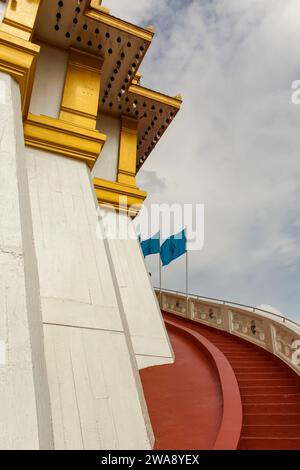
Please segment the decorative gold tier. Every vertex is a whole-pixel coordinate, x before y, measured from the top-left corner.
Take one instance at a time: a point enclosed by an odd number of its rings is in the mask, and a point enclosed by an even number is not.
[[[18,81],[20,88],[22,107],[23,115],[26,116],[28,111],[34,78],[37,57],[40,50],[39,46],[31,43],[23,39],[0,30],[0,71],[11,75],[14,79]]]
[[[95,178],[94,181],[94,185],[98,201],[101,206],[126,213],[130,216],[133,217],[137,216],[147,195],[148,194],[138,188],[115,182],[111,182],[106,180]]]
[[[24,128],[25,142],[28,146],[41,149],[61,155],[86,162],[89,167],[92,169],[96,161],[106,140],[106,136],[96,131],[73,125],[64,121],[45,116],[36,116],[30,113],[24,124]]]

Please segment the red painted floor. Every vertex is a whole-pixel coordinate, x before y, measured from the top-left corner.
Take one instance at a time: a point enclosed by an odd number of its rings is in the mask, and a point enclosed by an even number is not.
[[[155,450],[194,450],[211,449],[215,443],[222,417],[222,396],[218,378],[215,371],[207,357],[199,348],[185,337],[172,329],[168,330],[176,357],[176,364],[149,368],[141,371],[141,377],[151,420],[156,440]]]

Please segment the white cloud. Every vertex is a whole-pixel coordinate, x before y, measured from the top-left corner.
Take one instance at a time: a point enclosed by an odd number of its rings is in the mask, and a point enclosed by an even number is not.
[[[281,311],[276,308],[269,305],[261,304],[263,305],[258,306],[257,309],[265,310],[266,311],[275,314],[275,315],[284,316],[284,315]]]
[[[300,58],[299,54],[300,34],[300,2],[296,0],[246,0],[142,1],[106,0],[115,14],[144,25],[153,23],[157,33],[143,65],[144,84],[174,95],[182,91],[184,102],[182,110],[145,165],[144,170],[156,173],[166,186],[154,189],[147,202],[197,202],[206,204],[206,244],[204,250],[191,259],[191,290],[212,296],[223,297],[251,304],[266,303],[277,304],[282,311],[298,314],[300,304],[299,278],[300,268],[300,167],[299,163],[300,137],[300,106],[291,105],[292,81],[300,78]],[[164,274],[164,282],[167,287],[184,288],[184,262],[180,260]],[[152,260],[153,269],[155,273],[157,262]]]

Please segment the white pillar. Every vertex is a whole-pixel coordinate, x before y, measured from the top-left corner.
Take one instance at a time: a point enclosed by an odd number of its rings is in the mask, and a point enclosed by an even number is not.
[[[50,449],[52,445],[52,434],[49,397],[44,354],[39,285],[37,271],[36,257],[33,240],[31,212],[27,176],[25,162],[25,154],[19,86],[9,75],[0,73],[0,340],[5,346],[6,354],[5,363],[0,364],[0,449]]]
[[[128,324],[132,342],[139,369],[157,365],[168,364],[174,362],[174,356],[158,302],[152,286],[139,243],[137,239],[130,218],[125,214],[117,213],[101,208],[104,223],[106,227],[113,264]],[[129,234],[127,239],[125,233]]]
[[[153,437],[126,321],[107,242],[97,238],[98,217],[94,192],[91,181],[90,172],[85,163],[35,149],[26,148],[35,239],[36,243],[41,293],[47,367],[49,381],[55,445],[55,449],[150,449],[153,442]]]

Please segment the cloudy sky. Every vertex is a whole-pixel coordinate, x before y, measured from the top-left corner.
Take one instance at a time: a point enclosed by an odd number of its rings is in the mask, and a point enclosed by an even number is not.
[[[300,319],[300,164],[300,106],[291,103],[291,83],[300,78],[300,0],[106,0],[102,3],[111,9],[112,13],[144,26],[154,25],[156,35],[142,68],[144,85],[174,95],[181,91],[184,99],[182,110],[145,165],[139,177],[139,184],[151,194],[146,204],[160,202],[205,203],[205,245],[203,250],[190,254],[190,291],[204,295],[232,300],[253,305],[268,304],[277,308],[289,316]],[[170,267],[163,270],[163,285],[168,288],[185,289],[185,259],[180,259]],[[157,259],[146,261],[157,284]]]

